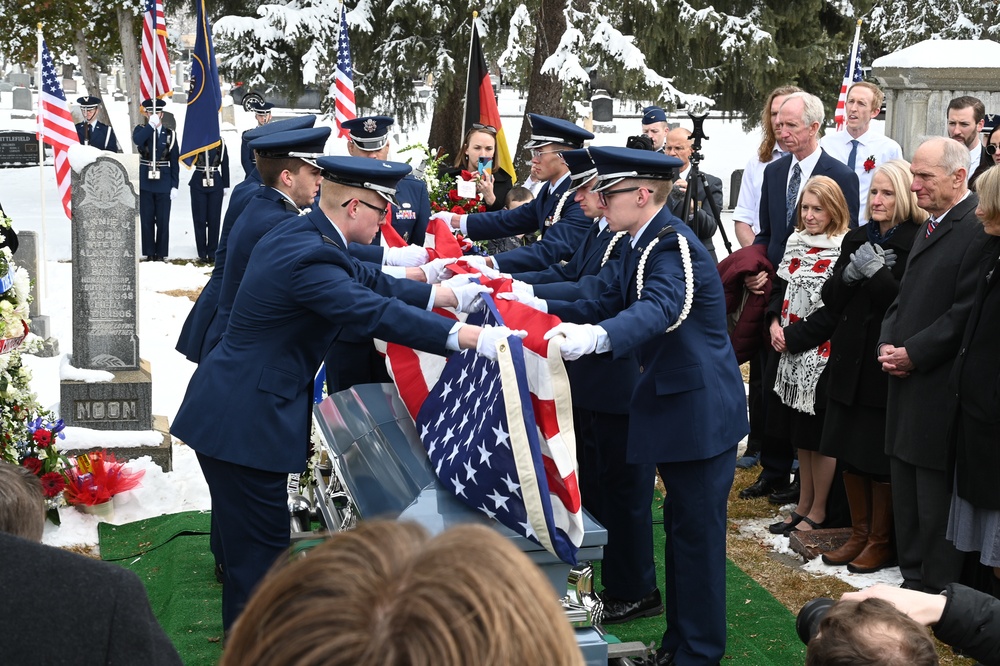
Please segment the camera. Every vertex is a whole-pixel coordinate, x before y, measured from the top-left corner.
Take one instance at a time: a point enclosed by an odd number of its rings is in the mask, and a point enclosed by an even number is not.
[[[625,148],[653,151],[653,144],[651,139],[645,135],[637,135],[628,137]]]
[[[813,637],[818,633],[820,624],[832,606],[836,603],[833,599],[820,597],[812,600],[803,605],[796,618],[796,632],[803,644],[808,644]]]

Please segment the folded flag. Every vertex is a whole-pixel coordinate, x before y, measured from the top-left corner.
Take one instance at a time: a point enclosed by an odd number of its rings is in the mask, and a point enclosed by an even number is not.
[[[424,247],[428,252],[429,260],[440,258],[457,258],[463,255],[460,244],[447,224],[441,219],[432,218],[429,221],[425,235]],[[404,247],[408,244],[388,222],[380,228],[383,244],[387,247]]]

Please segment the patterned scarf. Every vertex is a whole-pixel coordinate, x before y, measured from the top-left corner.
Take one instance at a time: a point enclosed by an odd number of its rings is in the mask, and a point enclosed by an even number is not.
[[[830,238],[824,234],[812,235],[803,230],[795,232],[789,237],[784,255],[776,274],[788,284],[782,307],[780,323],[784,327],[807,317],[822,306],[821,293],[822,285],[832,273],[833,266],[840,254],[840,246],[845,234]],[[827,363],[830,351],[829,341],[825,341],[816,348],[797,353],[783,352],[779,360],[774,390],[785,405],[804,413],[815,414],[816,388],[820,377]]]

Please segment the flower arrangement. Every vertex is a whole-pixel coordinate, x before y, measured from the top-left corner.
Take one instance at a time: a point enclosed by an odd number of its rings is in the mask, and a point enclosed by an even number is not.
[[[457,190],[455,176],[443,172],[443,167],[448,156],[440,151],[433,152],[425,144],[415,144],[404,148],[402,152],[413,149],[421,151],[423,155],[422,179],[427,186],[432,212],[451,212],[457,214],[466,214],[476,212],[483,212],[487,209],[479,196],[472,198],[460,197]],[[466,181],[474,179],[475,175],[464,171],[459,175]]]
[[[115,459],[114,455],[104,451],[79,455],[65,472],[66,486],[63,492],[65,501],[70,505],[85,506],[94,506],[108,502],[116,495],[137,487],[144,474],[144,469],[134,473]]]

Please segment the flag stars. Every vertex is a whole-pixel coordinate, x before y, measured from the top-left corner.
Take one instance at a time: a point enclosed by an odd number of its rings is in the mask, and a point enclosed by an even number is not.
[[[475,477],[477,471],[466,459],[463,463],[466,473],[466,480],[474,483],[478,483]]]
[[[444,436],[441,441],[442,445],[446,444],[454,437],[454,433],[452,428],[448,428]]]
[[[537,536],[530,523],[528,522],[518,522],[522,529],[525,536],[529,538],[537,539]]]
[[[457,383],[460,387],[467,378],[468,378],[468,374],[465,368],[463,367],[457,382]]]
[[[447,399],[447,396],[452,392],[451,383],[447,381],[444,385],[440,398],[443,400]]]
[[[452,449],[450,453],[447,457],[448,462],[452,462],[459,452],[459,448],[458,444],[455,444]]]
[[[487,450],[484,446],[478,445],[477,447],[480,454],[480,464],[485,464],[487,468],[491,468],[491,464],[490,459],[493,454]]]
[[[463,485],[459,479],[457,473],[452,479],[455,489],[456,495],[460,495],[463,497],[467,497],[465,493],[465,485]]]
[[[509,473],[502,479],[507,487],[508,491],[512,494],[520,494],[519,491],[520,485],[512,480]]]
[[[435,428],[439,428],[445,419],[446,417],[443,411],[439,414],[437,421],[436,421],[434,426]]]
[[[486,507],[485,502],[479,506],[479,510],[486,514],[490,519],[495,519],[496,514],[492,511]]]
[[[509,448],[509,433],[505,432],[502,428],[498,427],[493,427],[492,430],[496,436],[496,440],[495,444],[498,445],[502,444],[508,448]]]
[[[506,511],[507,509],[506,503],[510,498],[502,495],[495,491],[493,493],[486,496],[490,499],[493,500],[495,504],[494,508],[498,509],[502,506]]]

